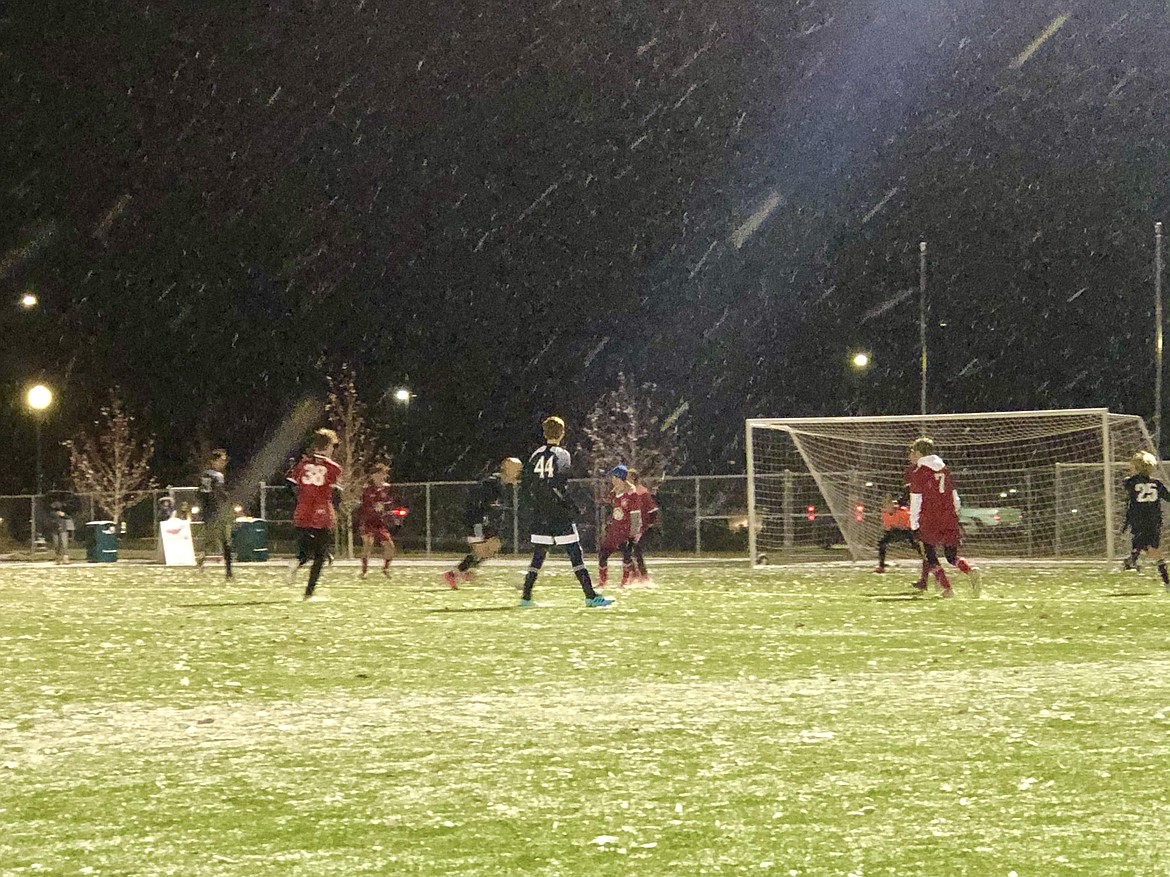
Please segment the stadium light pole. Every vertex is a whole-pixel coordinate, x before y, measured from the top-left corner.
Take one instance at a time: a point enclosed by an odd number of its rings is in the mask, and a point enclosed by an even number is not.
[[[45,410],[49,408],[53,401],[53,394],[49,388],[41,384],[37,384],[29,389],[26,396],[27,405],[33,412],[36,434],[36,446],[35,450],[36,466],[36,491],[38,496],[43,494],[43,469],[42,456],[41,425]]]
[[[1162,388],[1163,380],[1163,345],[1162,264],[1162,250],[1163,228],[1162,222],[1155,222],[1155,267],[1154,276],[1155,298],[1155,382],[1154,443],[1157,454],[1161,459]]]
[[[920,376],[920,415],[927,415],[927,377],[928,369],[927,346],[927,331],[926,274],[927,244],[924,240],[919,243],[919,290],[920,294],[919,303]]]

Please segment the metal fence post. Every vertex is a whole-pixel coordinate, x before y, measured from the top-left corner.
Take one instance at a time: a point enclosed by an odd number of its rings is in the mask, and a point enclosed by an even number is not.
[[[266,484],[262,481],[259,486],[260,493],[259,506],[259,516],[261,520],[267,520],[266,507]]]
[[[33,559],[33,555],[35,554],[37,526],[36,513],[36,497],[35,495],[30,498],[30,560]]]
[[[695,555],[701,555],[701,509],[700,505],[701,499],[700,493],[701,489],[701,483],[697,475],[694,479],[695,526]]]
[[[426,555],[429,559],[432,553],[432,531],[431,508],[431,483],[426,481],[425,488],[426,539]]]

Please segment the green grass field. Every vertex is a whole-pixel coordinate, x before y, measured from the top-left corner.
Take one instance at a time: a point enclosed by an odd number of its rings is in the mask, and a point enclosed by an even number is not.
[[[563,558],[553,558],[537,589],[538,609],[514,609],[519,568],[488,567],[477,584],[455,593],[440,586],[436,568],[402,566],[391,581],[359,582],[352,567],[327,570],[324,603],[301,604],[278,567],[244,568],[230,587],[216,575],[143,566],[0,569],[0,874],[209,875],[865,875],[1157,875],[1170,874],[1170,601],[1152,571],[1128,576],[1083,568],[992,567],[983,600],[909,597],[909,564],[884,577],[844,567],[752,571],[727,565],[661,567],[657,589],[622,593],[612,610],[587,610]]]

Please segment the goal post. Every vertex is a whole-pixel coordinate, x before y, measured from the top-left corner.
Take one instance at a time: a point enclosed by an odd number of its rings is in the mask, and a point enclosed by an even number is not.
[[[1125,505],[1121,477],[1131,455],[1138,450],[1155,451],[1144,422],[1139,416],[1115,414],[1105,408],[934,415],[809,418],[757,418],[746,421],[749,550],[754,564],[824,556],[831,546],[843,547],[854,560],[871,559],[882,533],[881,508],[883,498],[900,496],[909,445],[918,437],[930,435],[956,479],[963,506],[960,516],[966,549],[975,556],[1109,558],[1115,556]]]

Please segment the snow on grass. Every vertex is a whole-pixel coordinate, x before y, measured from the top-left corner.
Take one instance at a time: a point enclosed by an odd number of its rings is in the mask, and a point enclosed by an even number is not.
[[[278,570],[243,568],[235,585],[193,573],[132,566],[99,576],[89,569],[0,571],[0,669],[6,682],[0,693],[0,873],[213,874],[858,874],[1155,873],[1164,865],[1166,692],[1165,599],[1142,578],[1002,567],[986,600],[910,598],[904,583],[847,568],[753,571],[729,568],[662,570],[658,589],[621,593],[614,611],[589,611],[567,570],[554,568],[538,582],[539,611],[514,611],[516,569],[497,569],[458,593],[436,584],[434,569],[397,571],[392,582],[357,582],[351,570],[325,574],[330,603],[301,605]]]

